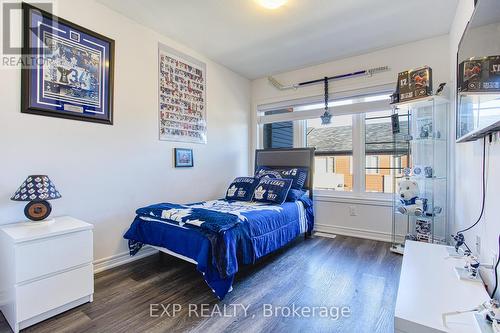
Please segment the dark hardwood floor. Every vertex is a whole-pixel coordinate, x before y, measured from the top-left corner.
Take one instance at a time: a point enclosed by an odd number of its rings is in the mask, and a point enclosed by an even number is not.
[[[193,265],[167,255],[154,255],[96,275],[94,302],[80,306],[29,328],[22,332],[187,332],[348,332],[364,333],[368,332],[393,333],[393,316],[402,257],[390,252],[388,243],[339,236],[334,239],[315,237],[304,240],[300,238],[289,246],[267,257],[256,265],[242,270],[238,275],[234,284],[234,289],[221,303],[215,298]],[[296,307],[309,307],[310,314],[298,313],[303,317],[294,316],[280,306],[291,310],[292,304]],[[0,333],[10,332],[10,328],[0,314]],[[336,310],[347,306],[350,312],[336,320]],[[182,309],[171,318],[173,304]],[[222,312],[213,316],[203,317],[218,309]],[[271,304],[273,313],[278,310],[278,316],[269,317]],[[169,311],[161,316],[163,310],[162,305]],[[324,317],[327,310],[329,317]]]

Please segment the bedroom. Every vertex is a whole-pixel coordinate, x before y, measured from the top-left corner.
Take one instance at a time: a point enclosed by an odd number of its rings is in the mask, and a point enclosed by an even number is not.
[[[480,332],[472,312],[449,317],[446,326],[441,314],[474,308],[491,297],[497,278],[492,267],[498,262],[500,225],[498,221],[496,164],[499,158],[498,111],[494,98],[484,103],[492,118],[471,120],[479,129],[454,125],[468,120],[464,110],[469,97],[494,96],[495,90],[466,95],[459,66],[468,58],[500,55],[500,44],[487,33],[494,34],[500,6],[493,0],[348,1],[249,0],[193,1],[43,0],[22,6],[20,1],[2,1],[1,134],[2,171],[0,175],[0,332],[23,330],[36,332],[61,331],[98,332],[236,331],[423,332],[429,327],[446,332]],[[396,89],[405,74],[432,83],[419,105]],[[441,262],[444,245],[459,245],[460,257]],[[483,282],[460,280],[455,268],[470,262],[467,272]],[[54,196],[23,198],[24,193],[39,185]],[[417,193],[401,202],[401,180]],[[476,22],[483,14],[489,21],[483,31],[474,30]],[[213,201],[241,193],[245,200]],[[482,62],[476,61],[470,69],[472,74]],[[423,277],[417,287],[411,277]],[[470,115],[477,116],[477,100]],[[391,96],[402,99],[392,105]]]

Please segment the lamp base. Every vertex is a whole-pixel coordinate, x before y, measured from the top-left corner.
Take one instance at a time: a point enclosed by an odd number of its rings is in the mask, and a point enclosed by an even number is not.
[[[44,200],[42,201],[30,201],[26,206],[24,210],[25,216],[29,219],[33,221],[41,221],[47,218],[50,214],[52,209],[51,205],[48,201]]]

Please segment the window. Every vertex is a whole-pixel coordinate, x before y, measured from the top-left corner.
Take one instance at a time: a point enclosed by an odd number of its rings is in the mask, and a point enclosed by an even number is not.
[[[263,148],[267,149],[272,148],[292,148],[294,145],[294,125],[293,121],[279,121],[275,122],[267,123],[263,125]],[[293,112],[293,108],[282,108],[279,109],[267,111],[263,113],[264,116],[285,115]]]
[[[376,174],[378,173],[379,163],[379,158],[383,158],[383,156],[371,155],[367,155],[366,158],[366,174]]]
[[[314,184],[315,188],[339,191],[352,191],[353,186],[352,163],[352,139],[353,135],[352,120],[352,115],[345,115],[332,117],[332,123],[328,125],[321,125],[320,119],[312,119],[306,120],[306,147],[316,147],[315,171]]]
[[[405,168],[408,160],[409,148],[408,143],[404,140],[403,136],[408,133],[408,123],[407,114],[399,114],[400,128],[400,134],[396,136],[396,142],[393,135],[391,120],[392,111],[381,111],[377,112],[370,112],[365,114],[365,192],[393,193],[394,189],[394,177],[401,177],[403,168]]]
[[[335,157],[331,156],[316,156],[315,163],[315,167],[318,172],[327,173],[334,173],[336,172],[335,165]]]
[[[281,107],[264,106],[265,111],[259,111],[258,120],[261,130],[260,134],[261,146],[265,148],[292,147],[316,147],[314,187],[324,193],[343,192],[370,193],[390,193],[394,191],[393,180],[401,175],[403,168],[407,167],[409,148],[402,138],[408,133],[407,115],[400,114],[401,140],[394,141],[391,122],[391,109],[389,105],[389,95],[377,93],[342,97],[329,102],[333,115],[331,125],[322,125],[319,117],[324,112],[322,102],[312,99],[302,100],[294,104],[280,103]]]
[[[264,140],[263,145],[265,149],[272,148],[293,148],[293,122],[288,121],[286,122],[278,122],[264,125]]]

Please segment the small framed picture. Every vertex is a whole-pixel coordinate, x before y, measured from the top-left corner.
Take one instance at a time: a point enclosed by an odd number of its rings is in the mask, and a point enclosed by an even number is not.
[[[175,166],[176,168],[181,167],[193,167],[194,165],[193,157],[193,153],[192,149],[180,148],[174,148]]]

